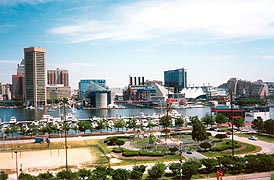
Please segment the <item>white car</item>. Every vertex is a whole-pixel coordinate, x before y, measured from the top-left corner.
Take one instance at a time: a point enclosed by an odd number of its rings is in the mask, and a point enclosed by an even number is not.
[[[251,140],[255,140],[254,141],[258,140],[258,138],[254,136],[251,136],[247,139]]]

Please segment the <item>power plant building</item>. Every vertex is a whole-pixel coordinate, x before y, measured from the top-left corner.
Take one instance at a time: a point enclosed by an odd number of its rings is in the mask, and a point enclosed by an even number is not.
[[[27,106],[38,106],[46,105],[46,51],[44,48],[36,47],[31,47],[29,48],[24,48],[25,70],[25,78],[24,82],[25,86],[25,102]]]

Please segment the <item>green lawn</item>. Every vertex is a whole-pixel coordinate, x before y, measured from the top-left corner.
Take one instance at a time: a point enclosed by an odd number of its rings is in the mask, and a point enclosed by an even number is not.
[[[234,153],[235,155],[246,154],[255,153],[260,151],[261,149],[260,147],[245,143],[236,141],[234,142],[237,143],[241,145],[241,148],[235,149],[234,148]],[[221,156],[225,155],[232,154],[232,149],[228,149],[224,151],[214,151],[200,152],[204,155],[208,157],[214,157]],[[223,142],[218,142],[217,141],[216,146],[221,146],[227,141],[221,141]]]

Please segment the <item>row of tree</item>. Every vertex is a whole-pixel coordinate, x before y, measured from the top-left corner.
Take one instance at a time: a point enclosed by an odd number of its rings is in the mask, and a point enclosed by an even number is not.
[[[235,174],[246,173],[263,172],[274,171],[274,154],[266,155],[268,154],[258,154],[256,155],[247,155],[243,157],[233,156],[225,156],[214,158],[209,158],[198,160],[193,160],[193,159],[183,162],[174,162],[167,165],[161,163],[157,163],[149,169],[147,171],[148,175],[150,179],[157,179],[162,177],[165,173],[167,169],[171,170],[173,176],[176,177],[184,176],[185,178],[190,179],[193,175],[198,174],[208,174],[216,172],[217,169],[221,169],[224,173]],[[38,174],[40,175],[34,176],[29,174],[21,173],[19,176],[19,180],[85,180],[111,180],[127,180],[129,179],[138,180],[142,179],[144,173],[147,167],[143,165],[135,165],[132,170],[120,169],[113,169],[109,167],[97,167],[92,170],[85,169],[81,169],[76,172],[72,172],[71,170],[65,171],[67,170],[60,171],[55,175],[49,172],[43,173]],[[2,179],[4,180],[9,177],[5,174]]]
[[[258,131],[258,133],[266,133],[270,135],[274,135],[274,120],[271,119],[264,121],[263,120],[261,117],[257,117],[252,123],[252,128]]]

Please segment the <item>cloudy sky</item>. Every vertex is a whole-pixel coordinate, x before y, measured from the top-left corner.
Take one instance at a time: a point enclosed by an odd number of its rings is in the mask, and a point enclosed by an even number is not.
[[[68,69],[70,73],[70,83],[73,88],[77,88],[77,84],[80,79],[106,79],[108,87],[125,87],[128,83],[129,76],[144,76],[146,80],[163,80],[164,70],[186,68],[188,72],[188,84],[197,86],[207,84],[216,86],[227,81],[231,77],[245,80],[254,81],[261,79],[265,81],[274,81],[274,0],[268,0],[138,0],[21,0],[0,0],[0,83],[11,83],[11,75],[16,73],[16,66],[23,57],[23,47],[38,46],[46,48],[46,56],[47,69]]]

